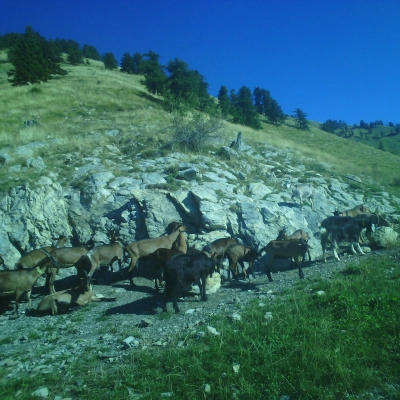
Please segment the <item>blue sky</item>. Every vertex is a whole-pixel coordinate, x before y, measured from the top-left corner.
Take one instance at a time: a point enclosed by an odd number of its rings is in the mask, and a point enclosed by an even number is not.
[[[28,24],[47,39],[64,38],[95,46],[101,53],[112,52],[120,63],[123,53],[146,53],[149,49],[159,54],[163,65],[176,58],[187,62],[190,69],[198,70],[209,84],[209,93],[216,96],[222,84],[237,91],[243,85],[253,90],[256,86],[267,89],[278,102],[285,113],[291,114],[295,108],[300,108],[308,114],[308,119],[320,122],[330,119],[343,120],[350,124],[379,120],[400,123],[400,0],[117,0],[111,1],[65,0],[0,0],[0,35],[11,32],[23,33]]]

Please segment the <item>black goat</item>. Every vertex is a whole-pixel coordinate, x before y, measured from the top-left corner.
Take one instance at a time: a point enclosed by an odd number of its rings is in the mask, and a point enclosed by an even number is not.
[[[215,269],[215,262],[204,253],[198,253],[196,254],[177,254],[171,257],[167,262],[164,269],[164,275],[165,285],[163,301],[163,311],[166,312],[167,310],[166,306],[168,298],[172,296],[173,306],[176,313],[180,312],[177,302],[177,298],[182,295],[185,287],[190,284],[196,284],[199,286],[201,299],[203,301],[207,301],[206,290],[205,290],[207,275],[211,277]]]
[[[378,220],[377,216],[371,214],[363,218],[344,216],[334,216],[324,219],[321,223],[321,243],[324,261],[326,262],[325,252],[329,241],[332,243],[334,256],[338,261],[340,259],[337,253],[338,243],[342,241],[346,241],[350,242],[350,248],[353,254],[357,254],[355,248],[360,254],[364,254],[359,245],[360,237],[362,231],[365,227],[368,233],[375,230],[375,225]]]

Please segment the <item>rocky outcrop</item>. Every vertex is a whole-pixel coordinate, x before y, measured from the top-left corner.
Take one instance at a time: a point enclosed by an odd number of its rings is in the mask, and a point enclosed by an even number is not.
[[[123,160],[130,165],[105,162],[95,157],[86,158],[86,164],[75,169],[70,186],[62,187],[51,173],[43,174],[36,187],[16,186],[0,198],[0,252],[8,267],[12,267],[23,252],[53,243],[55,237],[65,235],[69,237],[69,246],[86,244],[92,237],[97,244],[105,240],[108,230],[117,228],[123,244],[150,237],[155,237],[165,234],[166,227],[171,221],[180,220],[188,227],[187,232],[188,245],[198,249],[219,237],[234,236],[246,244],[259,249],[277,236],[280,229],[286,227],[288,232],[303,229],[309,232],[312,258],[320,257],[319,232],[319,223],[337,208],[344,209],[362,203],[386,216],[394,223],[398,223],[398,217],[394,214],[400,203],[399,199],[384,193],[368,199],[363,192],[350,189],[348,175],[342,180],[324,177],[311,171],[305,172],[300,159],[297,165],[281,163],[276,160],[290,157],[290,152],[268,146],[258,152],[246,145],[242,152],[235,156],[240,170],[234,170],[226,164],[226,157],[221,155],[194,157],[178,153],[152,160],[137,159]],[[297,181],[296,176],[303,176],[302,180],[312,183],[316,190],[314,211],[306,201],[303,208],[293,202],[285,186],[286,181]],[[35,168],[46,168],[45,164],[36,158],[31,158],[30,165]],[[117,147],[114,152],[118,160],[121,153]]]

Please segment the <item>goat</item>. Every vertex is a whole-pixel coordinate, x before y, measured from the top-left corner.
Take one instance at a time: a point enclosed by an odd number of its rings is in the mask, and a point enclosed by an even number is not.
[[[165,265],[169,259],[173,256],[177,254],[187,254],[180,251],[173,249],[159,248],[147,257],[153,260],[154,264],[155,276],[155,289],[159,292],[159,286],[164,286],[162,282],[163,280],[163,273]]]
[[[269,257],[269,261],[265,268],[265,272],[267,275],[269,282],[273,282],[271,275],[271,267],[275,258],[294,258],[295,263],[299,270],[299,275],[300,279],[304,279],[304,275],[302,269],[302,264],[304,261],[304,254],[308,251],[310,247],[304,239],[300,238],[300,239],[283,240],[279,241],[275,240],[270,241],[265,247],[260,250],[260,254],[264,251]]]
[[[340,213],[337,207],[334,212],[333,211],[334,216],[346,216],[355,217],[360,214],[371,214],[369,208],[362,204],[357,206],[356,206],[351,209],[341,212]]]
[[[212,256],[215,261],[218,257],[219,259],[218,268],[218,272],[220,272],[220,268],[223,261],[225,257],[226,250],[231,246],[236,245],[234,244],[239,244],[235,239],[231,238],[220,238],[208,244],[203,248],[203,252],[206,252],[212,255]]]
[[[205,285],[208,274],[211,277],[215,269],[214,260],[203,253],[197,253],[195,254],[177,254],[172,256],[167,262],[164,269],[165,286],[162,307],[164,312],[168,311],[166,306],[168,297],[172,297],[173,307],[176,313],[180,312],[177,302],[177,297],[181,296],[186,285],[193,284],[198,284],[200,291],[200,295],[202,302],[207,300]]]
[[[91,265],[90,270],[88,274],[88,281],[90,282],[92,276],[95,271],[98,267],[104,267],[106,268],[111,267],[112,272],[113,270],[112,264],[116,261],[118,261],[119,267],[119,271],[121,271],[123,257],[124,255],[124,250],[123,246],[119,243],[115,234],[115,231],[110,231],[110,239],[111,243],[98,246],[92,248],[86,255],[89,260]]]
[[[89,302],[115,301],[115,298],[97,297],[90,286],[88,290],[85,285],[80,285],[80,286],[73,288],[53,293],[44,297],[39,304],[34,313],[42,313],[50,311],[52,315],[56,315],[59,311],[68,309],[76,305],[82,306],[86,306]]]
[[[276,240],[287,240],[298,239],[302,239],[307,242],[308,242],[309,238],[308,232],[305,231],[301,229],[299,229],[295,231],[290,235],[287,234],[287,229],[285,226],[278,234]],[[311,257],[310,254],[309,249],[307,250],[309,261],[311,261]],[[291,257],[291,267],[292,265],[292,261],[293,259]]]
[[[46,285],[49,289],[50,294],[55,292],[54,283],[57,273],[59,268],[69,268],[75,266],[78,272],[78,277],[80,278],[84,277],[86,278],[91,268],[84,266],[82,262],[78,263],[89,251],[89,249],[85,247],[63,247],[65,248],[55,249],[50,252],[50,261],[52,265],[48,265],[49,269],[48,267],[46,274]]]
[[[56,244],[51,246],[44,247],[39,249],[35,249],[27,253],[19,259],[15,265],[14,269],[19,269],[32,268],[39,264],[43,259],[47,257],[45,253],[63,247],[68,238],[64,236],[60,236],[57,240]]]
[[[144,239],[130,244],[125,248],[131,258],[131,261],[128,272],[129,279],[132,286],[134,285],[133,280],[133,270],[136,265],[140,257],[148,256],[155,251],[160,248],[165,248],[170,249],[175,241],[179,235],[187,229],[183,224],[178,224],[174,232],[169,235],[165,235],[157,238],[151,239]]]
[[[8,297],[14,294],[15,304],[16,302],[14,317],[18,318],[19,311],[18,302],[23,295],[27,294],[28,308],[31,309],[31,290],[39,278],[41,276],[45,273],[46,269],[45,265],[47,261],[46,257],[36,267],[24,269],[0,271],[0,296]]]
[[[291,199],[295,202],[295,198],[299,198],[300,202],[300,206],[302,209],[303,205],[303,199],[309,199],[312,207],[312,210],[314,210],[315,191],[314,187],[310,184],[293,184],[289,181],[288,183],[287,181],[287,187],[288,189],[292,188],[292,194]]]
[[[247,270],[251,270],[253,278],[255,278],[254,272],[253,263],[259,256],[258,252],[250,247],[239,244],[234,244],[236,245],[231,246],[226,250],[226,254],[229,260],[229,267],[228,274],[231,270],[237,278],[238,274],[238,269],[237,264],[239,263],[241,265],[245,279],[247,279]],[[246,269],[243,262],[248,262],[249,266]]]
[[[187,245],[184,234],[181,232],[175,241],[172,246],[172,249],[183,253],[186,254],[187,252]],[[174,221],[167,226],[167,233],[170,234],[174,232],[178,227],[181,223]]]
[[[340,259],[337,253],[338,243],[342,241],[346,241],[350,242],[350,248],[353,254],[356,254],[355,247],[360,254],[364,254],[359,244],[361,233],[365,227],[369,233],[375,231],[375,225],[378,220],[378,216],[372,215],[367,215],[363,218],[346,216],[341,217],[337,216],[328,217],[321,222],[321,243],[324,262],[326,262],[325,254],[328,242],[332,242],[334,258],[339,261]]]

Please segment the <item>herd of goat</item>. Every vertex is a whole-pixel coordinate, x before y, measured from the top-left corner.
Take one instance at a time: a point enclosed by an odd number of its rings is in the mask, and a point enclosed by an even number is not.
[[[123,247],[113,231],[111,243],[90,248],[84,247],[63,247],[68,238],[60,237],[55,245],[33,250],[22,256],[13,269],[0,270],[0,297],[4,299],[3,303],[9,307],[11,297],[15,300],[14,318],[18,318],[18,304],[25,293],[29,308],[31,308],[30,292],[40,276],[46,275],[46,284],[50,294],[42,299],[36,311],[57,314],[61,308],[68,308],[74,305],[85,305],[91,301],[104,301],[95,295],[91,289],[91,277],[98,268],[112,268],[113,262],[118,261],[120,271],[125,252],[129,255],[131,261],[128,270],[129,281],[133,287],[133,271],[139,260],[151,260],[154,268],[155,287],[158,291],[160,286],[164,286],[163,307],[165,312],[168,299],[172,299],[175,312],[179,312],[177,299],[189,284],[199,285],[201,299],[206,300],[206,279],[216,271],[219,272],[224,258],[229,260],[228,274],[229,280],[231,273],[237,280],[239,264],[246,279],[250,270],[254,278],[253,263],[265,252],[269,259],[263,270],[272,283],[271,268],[275,258],[293,259],[298,270],[300,278],[304,278],[302,266],[307,254],[311,262],[308,240],[308,233],[302,230],[295,231],[292,235],[288,235],[285,228],[280,231],[278,237],[270,242],[259,251],[240,243],[235,238],[220,238],[205,246],[202,251],[196,250],[188,250],[184,234],[186,228],[182,223],[172,222],[167,229],[168,234],[155,238],[140,240]],[[343,241],[349,242],[351,251],[363,254],[359,244],[362,231],[372,232],[381,217],[370,212],[363,204],[343,213],[335,211],[334,215],[323,220],[320,225],[321,243],[324,261],[326,261],[326,252],[328,245],[332,245],[334,257],[339,260],[337,252],[338,244]],[[76,268],[81,284],[77,287],[56,292],[54,286],[54,281],[60,268],[72,267]]]

